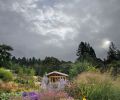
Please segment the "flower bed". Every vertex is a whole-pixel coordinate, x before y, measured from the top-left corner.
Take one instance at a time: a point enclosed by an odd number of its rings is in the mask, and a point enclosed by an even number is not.
[[[39,93],[33,92],[23,92],[22,97],[24,98],[22,99],[29,100],[73,100],[73,98],[68,96],[68,94],[63,91],[44,91],[40,92],[37,92]]]
[[[69,96],[66,92],[62,91],[43,91],[39,92],[25,92],[19,93],[15,92],[7,93],[0,93],[0,100],[75,100],[73,98]]]

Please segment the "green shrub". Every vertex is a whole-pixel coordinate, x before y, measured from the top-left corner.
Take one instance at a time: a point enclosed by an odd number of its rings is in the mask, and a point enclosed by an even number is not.
[[[0,68],[0,79],[4,81],[12,81],[13,80],[13,76],[12,72],[9,71],[3,68]]]
[[[69,72],[70,74],[71,79],[72,78],[83,72],[88,71],[97,71],[95,67],[96,66],[94,66],[90,63],[86,61],[82,61],[84,62],[77,62],[73,64],[72,65],[72,66]]]
[[[17,99],[11,99],[9,98],[16,97],[20,97],[22,95],[20,93],[16,93],[13,92],[9,93],[0,93],[0,100],[19,100]],[[20,98],[20,100],[21,100],[21,99]]]

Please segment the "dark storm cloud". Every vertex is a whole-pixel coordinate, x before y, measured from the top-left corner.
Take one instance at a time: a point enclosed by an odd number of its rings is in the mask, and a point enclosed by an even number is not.
[[[115,43],[118,48],[120,48],[119,40],[120,34],[120,0],[65,0],[0,0],[0,42],[3,43],[10,45],[14,48],[13,55],[15,55],[18,57],[26,56],[27,57],[31,57],[33,56],[43,58],[46,56],[53,56],[66,60],[74,60],[76,57],[76,50],[80,41],[85,41],[90,43],[96,51],[98,57],[105,57],[106,52],[108,48],[109,42],[112,41]]]

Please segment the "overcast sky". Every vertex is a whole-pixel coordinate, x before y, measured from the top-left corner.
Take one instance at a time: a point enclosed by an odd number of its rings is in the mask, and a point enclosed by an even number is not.
[[[80,42],[80,41],[84,41],[89,42],[94,49],[95,49],[97,56],[102,58],[106,57],[106,53],[111,40],[112,40],[119,49],[120,47],[120,0],[0,0],[0,43],[4,43],[10,45],[15,49],[13,50],[12,54],[18,57],[22,57],[24,56],[28,57],[32,57],[34,56],[42,59],[46,56],[52,56],[65,60],[75,60],[76,58],[76,51]]]

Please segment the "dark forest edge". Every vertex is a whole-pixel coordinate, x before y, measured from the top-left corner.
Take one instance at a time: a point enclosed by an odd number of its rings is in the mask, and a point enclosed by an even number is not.
[[[113,76],[117,76],[120,75],[120,51],[119,49],[115,47],[114,43],[112,41],[111,43],[108,50],[106,59],[103,60],[99,58],[97,58],[95,51],[92,46],[88,43],[84,42],[80,42],[77,52],[76,51],[77,58],[75,62],[59,60],[58,58],[52,57],[45,57],[44,61],[39,58],[38,59],[34,57],[30,58],[23,57],[21,58],[17,58],[10,53],[13,49],[11,46],[4,44],[0,44],[0,67],[7,68],[5,69],[10,69],[13,73],[20,74],[33,75],[42,76],[46,73],[56,70],[57,71],[63,72],[67,74],[69,74],[70,78],[72,78],[85,71],[92,70],[98,70],[102,73],[107,72],[111,72],[109,73]]]

